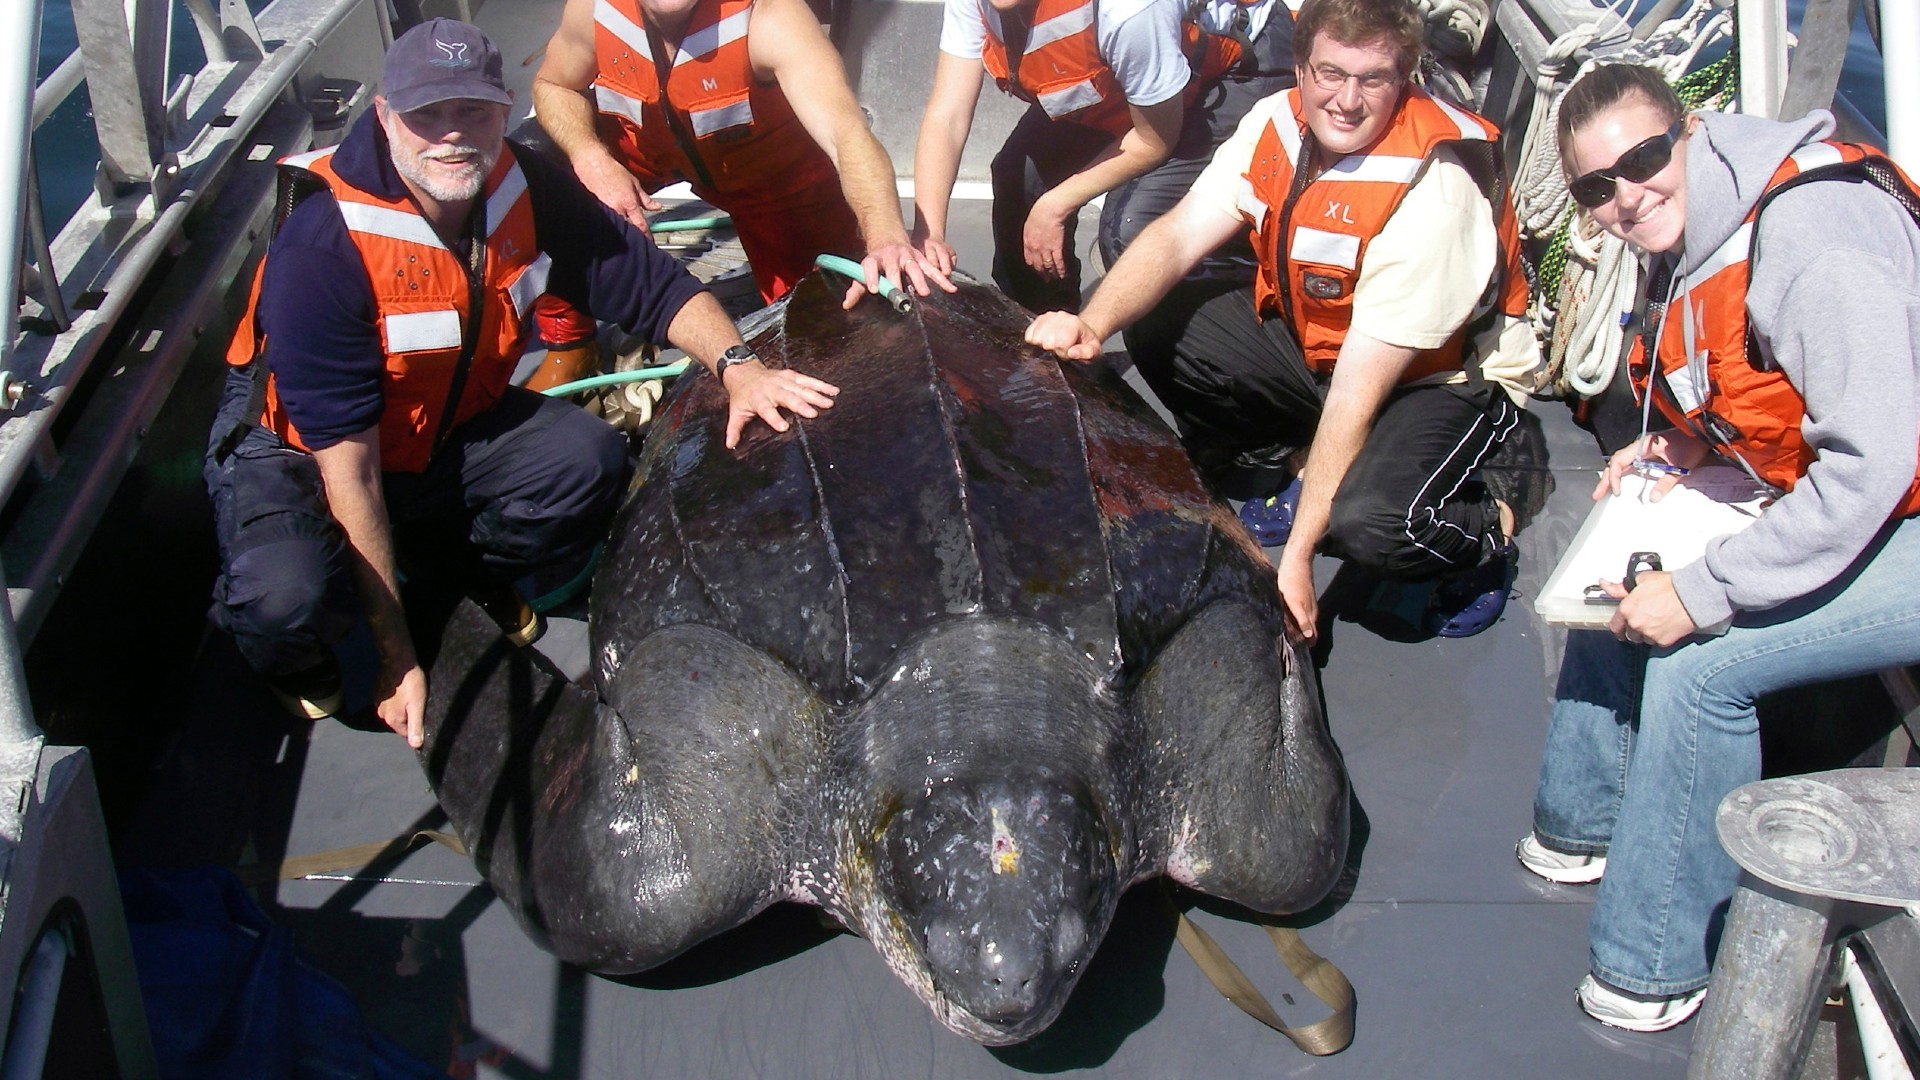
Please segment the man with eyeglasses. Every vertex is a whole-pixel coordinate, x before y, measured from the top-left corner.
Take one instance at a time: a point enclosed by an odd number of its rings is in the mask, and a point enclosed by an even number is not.
[[[1489,627],[1504,607],[1514,571],[1513,513],[1478,480],[1477,467],[1516,426],[1540,356],[1525,316],[1527,293],[1492,124],[1408,85],[1425,40],[1422,19],[1407,0],[1308,0],[1296,15],[1297,88],[1267,99],[1249,115],[1181,202],[1136,240],[1078,316],[1054,311],[1033,321],[1026,338],[1068,359],[1093,359],[1108,335],[1131,324],[1135,364],[1176,417],[1195,462],[1223,494],[1249,498],[1241,517],[1265,545],[1281,547],[1277,582],[1289,610],[1310,641],[1318,619],[1311,560],[1317,550],[1353,561],[1383,579],[1437,582],[1419,620],[1428,633],[1461,638]],[[1159,302],[1190,267],[1250,225],[1260,270],[1253,288],[1216,295],[1195,308]]]

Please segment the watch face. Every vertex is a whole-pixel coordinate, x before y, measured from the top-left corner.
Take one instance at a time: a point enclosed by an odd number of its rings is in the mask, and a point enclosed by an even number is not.
[[[721,354],[715,365],[715,375],[722,375],[731,367],[754,361],[759,359],[756,353],[750,347],[743,345],[736,345],[729,348]]]

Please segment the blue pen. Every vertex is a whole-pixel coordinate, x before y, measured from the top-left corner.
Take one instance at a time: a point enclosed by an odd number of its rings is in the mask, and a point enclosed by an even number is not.
[[[1632,469],[1644,476],[1652,477],[1669,475],[1679,477],[1685,477],[1691,474],[1689,469],[1650,459],[1638,459],[1632,464]]]

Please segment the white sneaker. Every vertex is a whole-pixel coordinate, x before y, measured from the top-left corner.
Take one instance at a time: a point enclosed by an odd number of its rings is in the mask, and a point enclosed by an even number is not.
[[[1523,867],[1546,880],[1563,884],[1589,884],[1600,880],[1604,872],[1607,856],[1590,854],[1569,854],[1556,851],[1543,845],[1536,834],[1531,832],[1516,844],[1515,855]]]
[[[1655,1032],[1667,1030],[1689,1020],[1698,1010],[1706,993],[1705,987],[1683,995],[1650,998],[1640,995],[1632,995],[1608,986],[1588,974],[1579,985],[1576,994],[1579,1006],[1590,1016],[1606,1025],[1636,1032]]]

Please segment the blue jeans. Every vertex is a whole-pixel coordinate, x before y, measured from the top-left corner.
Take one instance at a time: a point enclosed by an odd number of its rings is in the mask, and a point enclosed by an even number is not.
[[[1589,925],[1591,973],[1624,990],[1653,995],[1680,995],[1707,985],[1718,932],[1740,872],[1718,843],[1714,820],[1722,799],[1738,786],[1762,778],[1756,700],[1768,692],[1920,662],[1920,517],[1890,525],[1841,577],[1806,597],[1771,610],[1740,613],[1726,635],[1689,640],[1666,651],[1624,644],[1602,631],[1575,631],[1568,636],[1534,809],[1535,831],[1548,846],[1572,853],[1606,853],[1608,860]]]

